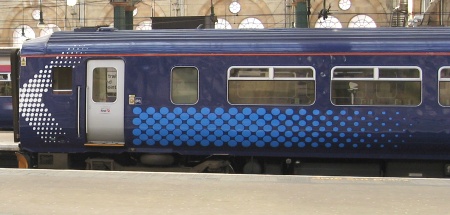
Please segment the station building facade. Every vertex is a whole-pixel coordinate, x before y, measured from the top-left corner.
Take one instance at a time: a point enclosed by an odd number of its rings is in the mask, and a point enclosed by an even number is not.
[[[24,0],[22,1],[12,1],[0,3],[0,19],[3,26],[0,30],[0,47],[20,46],[26,40],[50,34],[55,31],[69,31],[76,28],[102,26],[109,26],[114,27],[118,11],[115,7],[123,7],[132,17],[132,30],[152,30],[152,18],[159,17],[214,16],[214,28],[227,29],[252,28],[288,28],[299,27],[322,28],[356,28],[379,27],[410,27],[433,26],[450,26],[450,3],[443,0],[289,0]],[[297,20],[307,20],[301,27]],[[326,18],[322,15],[326,10]]]

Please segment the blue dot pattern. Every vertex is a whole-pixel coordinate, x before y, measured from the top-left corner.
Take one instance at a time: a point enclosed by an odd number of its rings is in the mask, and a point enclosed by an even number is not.
[[[248,108],[239,109],[234,107],[227,109],[219,107],[214,109],[204,107],[198,109],[194,107],[185,108],[177,107],[171,109],[167,107],[149,107],[145,109],[138,107],[133,107],[134,117],[132,123],[135,127],[132,131],[134,145],[138,146],[145,145],[175,146],[232,147],[251,147],[292,148],[296,147],[301,148],[309,147],[314,148],[371,148],[375,147],[384,148],[390,143],[394,148],[413,136],[406,133],[405,125],[410,126],[398,111],[394,112],[355,111],[343,110],[321,110],[266,108]]]

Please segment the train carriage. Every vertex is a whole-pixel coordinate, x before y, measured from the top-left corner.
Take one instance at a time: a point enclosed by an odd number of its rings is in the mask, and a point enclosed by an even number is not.
[[[97,161],[103,166],[119,166],[123,158],[148,165],[178,165],[186,166],[190,157],[200,158],[201,171],[213,166],[231,164],[237,171],[248,172],[248,165],[267,173],[269,168],[262,164],[276,164],[274,172],[291,174],[299,171],[291,163],[305,159],[359,159],[380,161],[415,160],[438,161],[441,173],[449,157],[450,108],[450,30],[443,28],[428,29],[282,29],[260,30],[180,30],[120,31],[109,29],[93,32],[56,32],[48,36],[25,42],[19,54],[14,59],[20,73],[17,79],[16,105],[19,124],[20,148],[29,165],[45,168],[68,167],[82,158],[91,169]]]
[[[10,60],[10,56],[11,51],[15,48],[7,47],[0,47],[0,130],[11,130],[13,126],[12,125],[13,120],[12,113],[12,101],[11,94],[12,92],[10,75],[11,71]]]

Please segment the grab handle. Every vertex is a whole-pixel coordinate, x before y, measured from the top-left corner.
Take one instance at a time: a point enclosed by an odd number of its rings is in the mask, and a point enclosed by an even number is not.
[[[81,86],[77,86],[77,130],[78,138],[80,138],[81,137],[80,132],[80,106],[81,96],[80,94],[81,90]]]

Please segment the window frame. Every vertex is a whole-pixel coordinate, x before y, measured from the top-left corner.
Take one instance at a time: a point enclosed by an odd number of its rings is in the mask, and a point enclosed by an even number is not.
[[[0,75],[7,75],[7,79],[0,79],[0,83],[3,82],[7,82],[10,84],[6,84],[10,86],[6,86],[4,87],[9,87],[9,94],[11,95],[1,95],[0,93],[0,97],[11,97],[12,95],[12,89],[11,76],[11,72],[1,72]],[[7,88],[5,88],[5,90],[4,94],[6,94],[7,90]]]
[[[450,70],[450,66],[442,66],[444,67],[440,67],[438,71],[438,78],[437,95],[437,100],[439,105],[443,107],[450,107],[450,103],[447,105],[445,105],[440,102],[441,90],[441,82],[449,82],[450,84],[450,77],[448,78],[442,78],[441,75],[443,70],[446,69]]]
[[[74,80],[74,76],[73,74],[74,72],[72,67],[53,67],[51,71],[52,74],[51,79],[52,83],[51,84],[52,94],[55,95],[60,95],[62,96],[67,95],[71,95],[73,94]],[[55,70],[59,70],[57,69],[66,70],[70,70],[70,74],[71,74],[70,80],[71,88],[63,89],[55,89]]]
[[[331,69],[330,84],[330,91],[329,95],[331,104],[335,106],[374,106],[395,107],[416,107],[421,105],[423,101],[423,73],[421,68],[417,66],[336,66]],[[420,82],[420,101],[416,104],[412,105],[394,104],[336,104],[333,100],[333,81],[370,81],[382,83],[383,82]],[[419,73],[419,77],[415,78],[400,78],[380,77],[380,69],[399,69],[397,70],[405,69],[416,69]],[[373,75],[371,78],[367,77],[361,78],[351,78],[339,77],[335,77],[334,71],[337,69],[373,69]]]
[[[317,99],[317,86],[316,71],[314,67],[310,66],[230,66],[227,71],[227,102],[231,105],[252,105],[283,106],[310,106],[314,105]],[[253,103],[234,103],[230,102],[230,81],[313,81],[314,85],[314,90],[313,94],[314,96],[312,102],[308,104],[265,104],[257,103],[259,104]],[[275,77],[275,71],[278,69],[310,69],[312,73],[312,77]],[[231,77],[231,71],[234,69],[254,69],[259,70],[268,69],[268,77]]]
[[[91,96],[92,101],[95,103],[110,103],[112,104],[117,102],[118,100],[117,86],[119,85],[118,79],[118,75],[119,71],[117,67],[112,66],[104,67],[97,66],[93,68],[92,73],[92,90],[90,90]],[[115,83],[109,83],[116,87],[115,92],[115,96],[110,96],[111,92],[108,92],[108,74],[112,72],[116,73],[115,74],[115,78],[109,78],[111,79],[115,79]],[[102,101],[103,97],[97,97],[96,94],[97,92],[101,92],[100,87],[105,87],[104,90],[105,90],[104,95],[104,101]],[[96,82],[96,78],[103,78],[100,76],[104,72],[106,76],[105,75],[104,83]],[[112,70],[110,69],[114,69],[114,71]]]
[[[172,104],[177,105],[195,105],[199,102],[200,98],[200,70],[195,66],[173,66],[170,73],[170,90],[169,88],[170,94],[170,100]],[[196,70],[197,74],[197,90],[196,88],[197,94],[196,92],[197,97],[196,101],[193,103],[178,103],[174,102],[173,97],[173,71],[178,68],[192,68]]]

